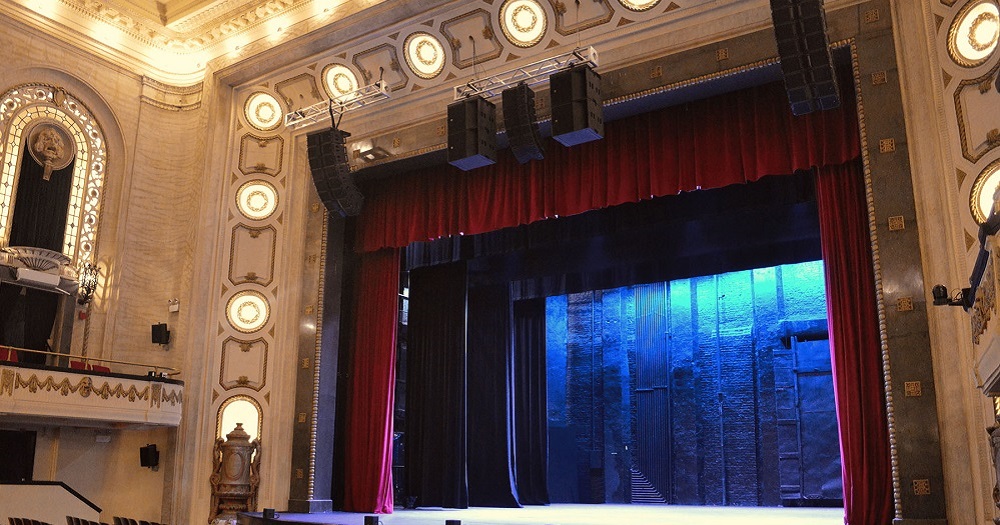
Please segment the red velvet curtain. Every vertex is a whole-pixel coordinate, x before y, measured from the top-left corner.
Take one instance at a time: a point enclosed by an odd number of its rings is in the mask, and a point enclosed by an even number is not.
[[[393,509],[392,458],[397,308],[399,280],[399,254],[397,249],[386,249],[360,255],[359,261],[357,290],[352,299],[353,330],[350,340],[350,357],[346,409],[344,474],[345,478],[344,511],[390,513]]]
[[[883,367],[880,342],[865,187],[859,162],[819,168],[816,185],[823,256],[825,265],[831,350],[836,404],[839,422],[846,525],[890,524],[893,518],[890,451],[884,397]]]
[[[855,108],[851,90],[846,88],[841,108],[799,117],[792,116],[782,83],[771,84],[647,113],[607,124],[605,139],[567,148],[550,141],[544,161],[520,164],[506,151],[502,151],[497,164],[463,173],[449,165],[396,175],[366,188],[366,203],[359,222],[358,249],[363,252],[463,233],[474,234],[654,197],[757,180],[765,175],[787,174],[817,166],[843,163],[860,155]]]

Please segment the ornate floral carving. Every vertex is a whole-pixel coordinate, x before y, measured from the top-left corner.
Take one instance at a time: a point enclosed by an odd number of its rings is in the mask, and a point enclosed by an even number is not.
[[[145,402],[152,407],[160,408],[162,402],[175,406],[182,403],[182,394],[180,390],[166,391],[161,383],[151,383],[142,388],[122,383],[112,384],[105,381],[99,386],[95,386],[92,376],[85,376],[78,378],[65,377],[59,380],[50,375],[43,378],[33,373],[27,376],[12,370],[4,370],[0,380],[0,394],[14,395],[15,390],[24,389],[33,394],[44,392],[57,392],[63,396],[78,395],[82,398],[88,398],[93,395],[103,400],[124,399],[131,403]]]
[[[971,325],[972,337],[974,344],[978,345],[995,309],[996,285],[994,277],[995,267],[995,260],[999,255],[995,254],[991,254],[981,280],[977,289],[975,302],[972,308]]]

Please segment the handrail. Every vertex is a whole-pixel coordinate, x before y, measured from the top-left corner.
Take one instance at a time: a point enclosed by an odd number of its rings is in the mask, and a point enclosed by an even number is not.
[[[102,509],[67,484],[61,481],[8,481],[4,482],[0,482],[0,485],[42,486],[60,486],[83,503],[94,510],[98,513],[102,513]]]
[[[95,361],[103,363],[111,363],[148,368],[152,368],[154,373],[159,374],[162,369],[165,375],[170,376],[179,375],[181,371],[175,368],[145,363],[141,363],[118,360],[113,359],[97,358],[79,355],[29,349],[0,345],[0,348],[6,348],[12,350],[28,352],[37,354],[50,355],[62,358],[68,358],[82,360],[86,362]]]

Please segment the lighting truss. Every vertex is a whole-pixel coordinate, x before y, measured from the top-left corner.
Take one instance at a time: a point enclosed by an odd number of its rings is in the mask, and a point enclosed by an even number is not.
[[[305,123],[315,123],[330,119],[331,111],[341,115],[346,112],[368,106],[389,98],[387,83],[383,79],[371,84],[361,87],[356,90],[327,101],[320,102],[298,110],[287,113],[284,117],[284,123],[286,127],[293,128]]]
[[[567,53],[539,61],[502,73],[481,79],[474,79],[464,84],[454,87],[454,99],[458,100],[477,95],[487,98],[499,95],[503,90],[523,82],[530,86],[547,81],[550,74],[571,67],[581,64],[588,64],[592,67],[598,67],[598,56],[596,51],[593,47],[579,48]]]

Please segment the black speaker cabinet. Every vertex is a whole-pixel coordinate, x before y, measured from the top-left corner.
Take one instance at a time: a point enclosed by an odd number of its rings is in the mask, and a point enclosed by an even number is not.
[[[151,337],[152,343],[165,345],[170,343],[170,333],[167,324],[163,323],[151,325]]]
[[[496,163],[496,106],[480,96],[466,98],[448,105],[448,162],[465,171]]]
[[[522,82],[516,86],[502,91],[502,106],[507,137],[511,151],[519,163],[523,164],[531,160],[541,160],[545,157],[536,119],[534,91]]]
[[[830,53],[825,16],[821,0],[770,0],[771,8],[778,51],[786,89],[793,114],[798,115],[838,107],[840,103],[837,82]]]
[[[158,467],[159,453],[155,444],[146,444],[148,445],[139,448],[140,456],[140,465],[143,467]]]
[[[350,170],[346,148],[346,140],[351,134],[335,128],[307,135],[307,145],[310,168],[318,194],[327,209],[344,217],[359,215],[363,204],[363,196],[356,186]]]
[[[600,76],[589,65],[582,64],[550,75],[550,95],[552,103],[552,137],[567,147],[603,138],[603,113]]]

